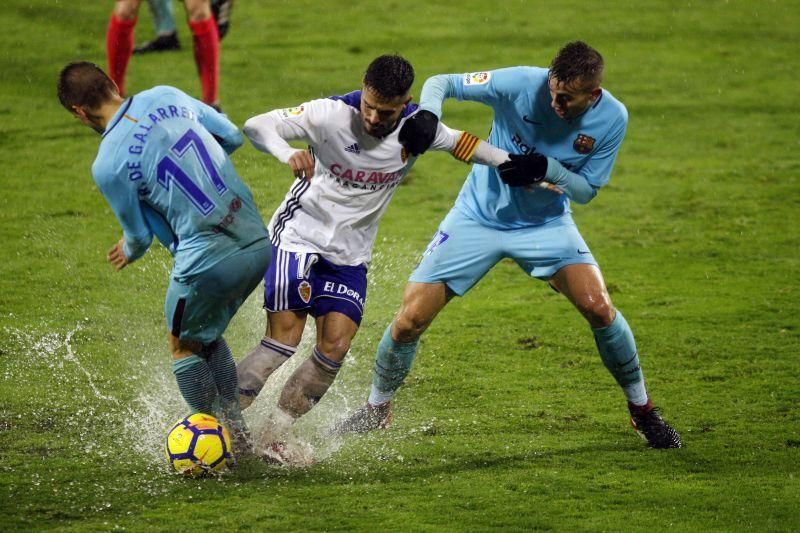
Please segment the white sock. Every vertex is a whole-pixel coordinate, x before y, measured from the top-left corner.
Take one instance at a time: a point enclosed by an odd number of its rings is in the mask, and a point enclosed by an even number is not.
[[[392,391],[384,392],[379,391],[373,383],[371,390],[368,400],[368,403],[374,406],[380,405],[392,400],[396,393],[396,391]]]
[[[637,406],[646,405],[648,398],[645,386],[644,379],[643,379],[635,383],[625,386],[623,390],[629,402]]]

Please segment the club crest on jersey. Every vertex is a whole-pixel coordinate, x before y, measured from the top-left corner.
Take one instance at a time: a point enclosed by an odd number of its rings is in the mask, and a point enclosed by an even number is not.
[[[400,155],[401,157],[401,161],[405,164],[408,158],[408,153],[405,147],[403,147],[402,146]]]
[[[464,75],[463,84],[464,86],[481,85],[488,83],[490,79],[491,75],[489,72],[476,72],[472,73],[468,73]]]
[[[288,108],[281,110],[281,114],[282,114],[284,118],[297,117],[303,114],[305,110],[304,104],[296,107]]]
[[[298,293],[303,302],[308,303],[311,297],[311,285],[307,281],[303,280],[298,286]]]
[[[586,135],[582,134],[578,134],[576,138],[573,143],[573,147],[575,151],[581,154],[588,154],[592,151],[594,147],[595,139]]]

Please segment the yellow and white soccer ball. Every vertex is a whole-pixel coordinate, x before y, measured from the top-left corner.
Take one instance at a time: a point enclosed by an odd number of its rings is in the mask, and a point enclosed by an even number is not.
[[[174,470],[188,477],[197,477],[222,471],[232,464],[233,460],[229,430],[213,416],[201,413],[197,413],[186,417],[174,424],[169,431],[166,438],[165,450],[168,461]]]

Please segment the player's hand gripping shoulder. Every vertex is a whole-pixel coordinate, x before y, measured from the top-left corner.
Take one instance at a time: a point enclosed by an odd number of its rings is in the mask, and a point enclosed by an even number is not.
[[[118,271],[122,269],[130,263],[129,260],[125,254],[123,249],[125,242],[124,238],[122,238],[107,252],[107,261]]]
[[[498,166],[498,171],[501,178],[505,183],[512,187],[523,187],[536,184],[544,180],[548,167],[548,162],[547,157],[535,152],[527,154],[509,154],[509,161],[503,163]]]
[[[287,162],[296,178],[306,179],[309,182],[314,174],[315,164],[314,158],[308,150],[299,150],[293,153]]]
[[[433,112],[421,109],[405,121],[398,134],[398,140],[410,155],[414,156],[418,156],[426,152],[435,139],[439,120]]]

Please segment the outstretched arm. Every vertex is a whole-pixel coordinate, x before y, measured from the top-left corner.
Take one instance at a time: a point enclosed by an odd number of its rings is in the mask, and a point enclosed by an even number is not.
[[[452,129],[439,122],[436,136],[430,150],[448,151],[457,159],[466,163],[474,163],[497,167],[509,159],[508,152],[484,141],[471,133]]]
[[[489,71],[455,74],[444,74],[432,76],[425,81],[420,97],[420,108],[431,112],[441,118],[442,106],[445,99],[450,98],[479,102],[494,107],[498,104],[506,102],[513,98],[535,81],[536,69],[531,67],[510,67]]]
[[[411,155],[421,155],[431,146],[438,121],[441,116],[443,101],[448,98],[477,101],[492,106],[501,101],[506,100],[528,82],[529,71],[521,67],[493,71],[461,74],[443,74],[430,77],[424,83],[420,98],[419,111],[405,122],[400,133],[399,140]]]
[[[462,75],[454,74],[442,74],[433,76],[427,79],[424,84],[420,96],[420,108],[428,111],[441,118],[442,109],[442,105],[445,99],[456,95],[456,86]]]

